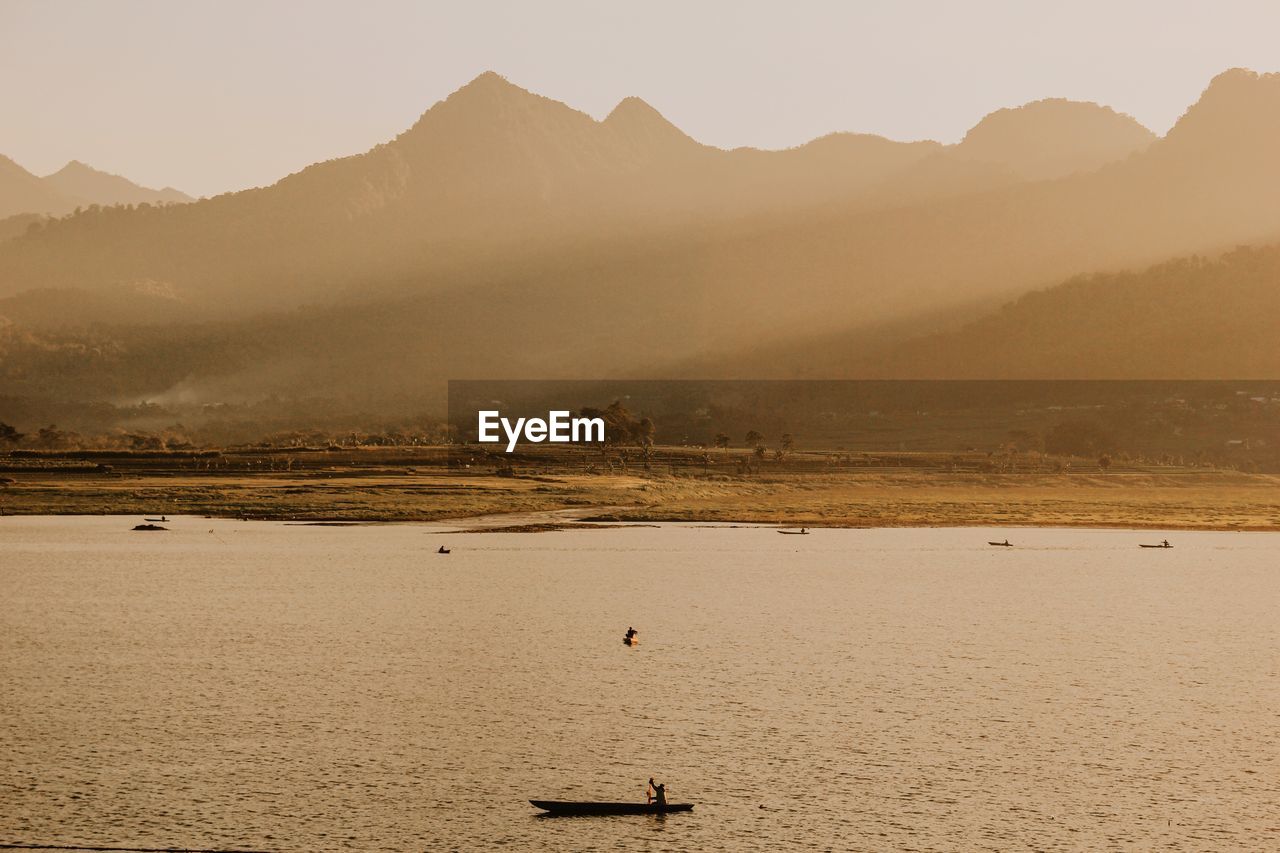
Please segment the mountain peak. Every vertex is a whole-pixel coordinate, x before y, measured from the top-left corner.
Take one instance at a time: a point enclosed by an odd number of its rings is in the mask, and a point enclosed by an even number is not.
[[[109,174],[96,169],[81,161],[72,159],[61,168],[47,177],[54,178],[59,176],[66,177],[107,175]]]
[[[651,121],[655,120],[666,123],[666,119],[654,108],[642,99],[635,96],[628,96],[619,102],[606,118],[604,122],[637,121]]]
[[[8,171],[27,173],[27,171],[11,158],[3,154],[0,154],[0,167]]]
[[[153,190],[139,185],[119,175],[98,170],[79,160],[71,160],[64,167],[42,179],[46,184],[65,196],[80,202],[108,205],[138,203],[182,203],[192,201],[191,197],[170,187],[159,190]]]
[[[476,145],[508,145],[508,156],[514,151],[525,150],[551,138],[569,136],[595,124],[595,120],[587,114],[516,85],[490,69],[441,101],[436,101],[412,126],[398,136],[393,143],[413,158],[426,155],[438,168],[440,151],[449,149],[459,156],[472,156]]]
[[[560,103],[536,94],[514,84],[496,72],[486,71],[429,108],[414,125],[398,137],[398,141],[408,141],[420,138],[433,127],[439,127],[441,123],[460,123],[473,126],[491,124],[496,120],[521,115],[527,116],[546,109],[576,112]],[[588,116],[578,113],[583,121],[591,121]]]
[[[1201,146],[1225,145],[1233,149],[1250,145],[1270,146],[1276,133],[1280,132],[1280,73],[1261,74],[1244,68],[1232,68],[1214,77],[1199,99],[1186,112],[1169,132],[1167,139],[1173,144]]]
[[[697,144],[653,107],[639,97],[629,96],[620,101],[604,120],[602,125],[634,143],[650,146],[657,145],[671,146]]]
[[[1020,107],[1000,109],[989,114],[970,130],[954,151],[964,159],[1003,163],[1025,178],[1035,180],[1058,178],[1074,172],[1090,171],[1144,149],[1155,139],[1155,135],[1132,117],[1096,103],[1053,98],[1028,103]]]
[[[475,97],[488,98],[518,96],[534,96],[531,92],[511,82],[507,78],[491,70],[482,73],[448,96],[447,101],[462,100],[467,100]]]
[[[1280,81],[1280,73],[1261,73],[1242,67],[1234,67],[1224,71],[1212,78],[1206,90],[1206,94],[1216,89],[1221,89],[1229,87],[1247,87],[1257,84],[1274,84]]]

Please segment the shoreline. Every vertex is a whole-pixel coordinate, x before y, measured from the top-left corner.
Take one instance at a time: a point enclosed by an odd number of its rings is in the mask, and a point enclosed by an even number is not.
[[[322,520],[306,521],[285,517],[246,517],[208,514],[174,516],[169,522],[185,519],[278,523],[286,526],[332,528],[413,525],[443,527],[442,535],[457,535],[561,532],[565,531],[652,528],[680,525],[695,529],[750,529],[773,530],[805,527],[812,532],[855,530],[1083,530],[1203,532],[1280,533],[1280,526],[1243,527],[1239,526],[1148,525],[1103,523],[1059,524],[1029,522],[1016,524],[975,522],[959,524],[881,524],[873,525],[799,522],[795,523],[754,522],[746,519],[714,522],[674,518],[639,521],[585,519],[581,522],[522,522],[509,525],[496,524],[479,527],[464,527],[453,522],[469,522],[468,518],[425,520],[401,519]],[[131,513],[14,513],[0,514],[0,519],[116,518],[133,521],[140,516]]]
[[[889,473],[780,476],[737,479],[626,475],[550,474],[531,478],[431,473],[334,476],[321,479],[279,473],[230,476],[135,475],[109,478],[61,475],[24,476],[0,489],[0,515],[193,516],[302,523],[440,523],[484,530],[565,530],[571,525],[694,523],[823,528],[1013,528],[1038,527],[1238,531],[1280,531],[1280,476],[1229,472],[1139,475],[1007,475],[988,477],[902,471]]]

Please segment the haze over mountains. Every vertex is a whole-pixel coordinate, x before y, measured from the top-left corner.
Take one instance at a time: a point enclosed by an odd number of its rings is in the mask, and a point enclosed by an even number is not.
[[[57,172],[42,178],[32,174],[7,157],[0,155],[0,219],[22,214],[49,216],[61,216],[88,205],[173,204],[193,201],[192,197],[172,188],[154,190],[142,187],[122,177],[97,170],[78,161],[72,161]],[[0,239],[10,236],[0,230]]]
[[[100,208],[32,226],[0,244],[0,394],[125,402],[152,399],[169,405],[252,401],[267,395],[342,399],[371,411],[409,412],[439,401],[444,378],[742,375],[1161,376],[1260,375],[1277,369],[1273,331],[1262,322],[1227,322],[1241,310],[1254,319],[1280,307],[1273,255],[1255,257],[1246,286],[1235,287],[1240,260],[1159,267],[1131,277],[1118,271],[1280,238],[1280,79],[1236,69],[1218,76],[1165,138],[1103,106],[1050,99],[990,114],[954,146],[836,133],[788,151],[720,150],[693,141],[638,98],[627,98],[602,122],[487,73],[436,105],[399,137],[360,155],[314,165],[269,187],[168,207]],[[39,203],[39,192],[86,195],[105,183],[82,175],[7,177],[1,177]],[[1091,299],[1045,295],[980,319],[1010,299],[1093,272]],[[1061,330],[1062,339],[1033,358],[1028,328]],[[1080,355],[1108,352],[1106,365]]]

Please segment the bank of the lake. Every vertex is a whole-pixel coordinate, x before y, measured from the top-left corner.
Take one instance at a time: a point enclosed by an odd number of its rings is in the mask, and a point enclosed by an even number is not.
[[[502,476],[384,469],[373,471],[340,471],[319,475],[279,472],[100,476],[86,473],[34,472],[10,474],[11,483],[0,489],[0,513],[11,515],[177,514],[284,520],[437,521],[491,514],[574,510],[580,517],[619,521],[717,522],[844,527],[1015,526],[1102,527],[1226,530],[1280,530],[1280,476],[1220,471],[1162,473],[996,474],[896,471],[857,473],[726,476],[555,473]]]

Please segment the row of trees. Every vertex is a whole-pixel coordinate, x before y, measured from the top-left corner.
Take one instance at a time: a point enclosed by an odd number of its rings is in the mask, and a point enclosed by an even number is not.
[[[47,450],[84,448],[88,446],[140,450],[166,450],[189,449],[195,446],[182,428],[157,431],[122,431],[88,440],[76,432],[63,430],[52,424],[41,428],[34,434],[21,433],[10,424],[0,422],[0,447],[22,446]],[[424,428],[390,429],[379,432],[352,432],[334,434],[319,430],[302,430],[274,433],[259,443],[264,447],[338,446],[345,447],[376,446],[417,446],[450,443],[453,434],[447,425]],[[631,445],[646,448],[654,446],[657,433],[655,423],[648,417],[634,417],[619,400],[602,409],[585,407],[578,414],[583,417],[600,418],[605,422],[605,444],[614,446]],[[765,455],[764,434],[750,429],[744,439],[746,447],[760,456]],[[794,450],[794,438],[789,432],[780,436],[778,452],[785,454]],[[727,451],[732,443],[728,433],[720,432],[714,436],[714,446]]]
[[[41,427],[33,433],[22,433],[8,423],[0,422],[0,449],[19,447],[38,450],[83,450],[94,449],[142,451],[153,450],[188,450],[196,448],[181,426],[158,431],[138,431],[118,430],[109,434],[87,437],[75,431],[60,429],[55,423]]]
[[[180,451],[212,446],[225,446],[191,431],[179,424],[158,430],[133,430],[117,429],[103,434],[85,435],[50,424],[30,433],[21,432],[11,424],[0,422],[0,450],[20,448],[38,450],[118,450],[141,451]],[[446,424],[426,423],[421,425],[370,431],[293,430],[273,433],[252,445],[259,448],[329,447],[334,448],[434,446],[451,443],[453,430]]]
[[[751,430],[746,433],[744,440],[745,445],[759,455],[763,455],[765,435],[755,430]],[[785,454],[791,452],[794,448],[795,443],[793,435],[789,433],[785,433],[780,436],[779,443],[779,450]],[[726,451],[730,448],[731,438],[726,432],[718,432],[713,439],[714,446]]]

